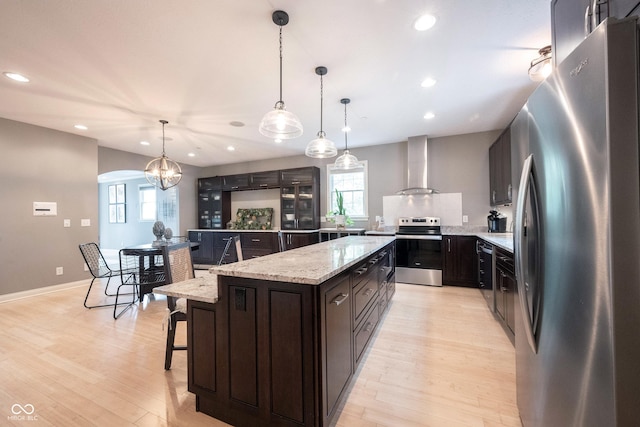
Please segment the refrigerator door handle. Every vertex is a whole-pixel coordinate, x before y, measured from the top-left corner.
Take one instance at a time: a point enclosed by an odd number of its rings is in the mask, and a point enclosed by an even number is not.
[[[527,298],[528,289],[527,278],[525,275],[528,266],[525,266],[525,260],[523,256],[525,240],[524,236],[526,224],[526,202],[528,198],[533,169],[533,155],[531,154],[525,160],[521,175],[517,204],[515,220],[516,224],[514,232],[515,259],[518,290],[518,297],[523,315],[522,315],[526,337],[533,352],[537,354],[537,346],[533,329],[533,322]]]

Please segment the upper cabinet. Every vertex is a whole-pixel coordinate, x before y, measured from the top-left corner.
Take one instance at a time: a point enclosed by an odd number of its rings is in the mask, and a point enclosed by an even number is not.
[[[556,65],[562,62],[586,36],[594,28],[608,17],[623,18],[640,12],[640,3],[636,0],[553,0],[551,7],[552,29],[552,49],[554,61]]]
[[[490,175],[490,204],[491,206],[512,204],[511,162],[511,145],[510,128],[507,128],[498,138],[490,148],[489,151]]]
[[[261,189],[276,188],[280,187],[280,174],[278,170],[273,171],[257,172],[249,174],[249,185],[251,189]]]
[[[230,198],[229,194],[222,191],[222,177],[213,177],[211,178],[203,178],[198,180],[198,228],[205,229],[223,229],[230,216]]]
[[[281,175],[281,229],[286,230],[296,229],[303,230],[319,229],[320,224],[320,191],[319,187],[320,173],[319,168],[315,167],[302,168],[285,170],[280,171]]]
[[[230,175],[222,177],[222,191],[233,191],[244,190],[249,189],[249,174],[238,174],[236,175]]]

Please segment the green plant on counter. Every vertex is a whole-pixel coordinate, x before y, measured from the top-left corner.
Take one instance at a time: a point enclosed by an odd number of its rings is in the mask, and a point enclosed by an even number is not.
[[[335,189],[336,199],[336,205],[337,209],[333,211],[326,214],[327,220],[335,224],[335,216],[344,216],[345,220],[345,225],[353,225],[354,223],[352,219],[347,215],[344,206],[344,201],[342,192]]]

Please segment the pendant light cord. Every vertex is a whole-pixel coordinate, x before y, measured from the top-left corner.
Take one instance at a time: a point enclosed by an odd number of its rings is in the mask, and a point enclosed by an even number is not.
[[[323,77],[324,76],[320,75],[320,81],[321,85],[320,86],[321,91],[320,114],[320,132],[324,133],[323,130]]]
[[[345,143],[345,150],[348,150],[347,135],[348,134],[347,127],[347,103],[345,102],[344,104],[345,108],[344,123],[345,123],[344,127]]]
[[[280,90],[280,103],[282,103],[282,68],[283,58],[282,51],[283,53],[282,42],[282,25],[280,25],[279,36],[279,52],[280,58],[279,56],[280,64],[280,86],[279,84]]]

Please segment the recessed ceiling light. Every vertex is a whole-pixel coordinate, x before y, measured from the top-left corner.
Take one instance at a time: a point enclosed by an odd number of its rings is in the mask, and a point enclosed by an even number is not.
[[[426,88],[434,86],[436,84],[436,80],[430,77],[427,77],[422,81],[421,86]]]
[[[424,116],[425,119],[433,119],[435,116],[436,115],[432,112],[427,112]]]
[[[187,156],[191,157],[195,157],[195,153],[191,152],[187,154],[189,155]]]
[[[84,125],[80,124],[76,124],[75,126],[74,124],[74,128],[78,129],[79,130],[88,130],[88,127]]]
[[[231,146],[228,146],[227,149],[229,151],[235,151],[235,147]]]
[[[432,15],[428,14],[424,14],[416,20],[414,24],[414,28],[418,31],[425,31],[431,28],[435,25],[436,21],[436,18]]]
[[[242,127],[246,124],[240,121],[232,121],[229,123],[231,126],[238,127]]]
[[[29,82],[30,80],[26,77],[18,73],[8,72],[4,72],[3,74],[8,78],[18,82],[25,83]]]
[[[279,138],[275,138],[274,141],[276,143],[281,143],[282,141],[283,140]]]
[[[151,144],[147,141],[140,141],[140,144],[145,146],[149,146]]]

